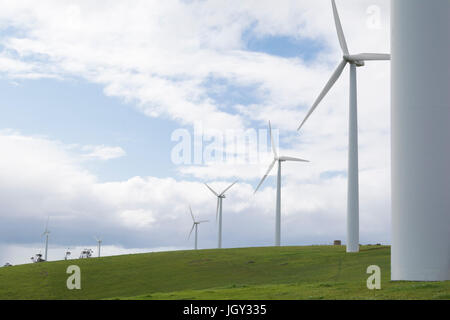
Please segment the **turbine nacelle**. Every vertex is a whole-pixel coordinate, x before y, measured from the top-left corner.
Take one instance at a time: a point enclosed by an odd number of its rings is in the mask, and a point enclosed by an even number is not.
[[[222,199],[226,198],[225,193],[234,185],[239,181],[236,181],[230,185],[224,190],[219,194],[214,190],[206,183],[204,183],[207,188],[217,197]]]
[[[346,61],[351,64],[355,64],[358,68],[359,67],[365,66],[365,61],[363,60],[357,60],[359,59],[358,55],[344,55],[343,58]]]
[[[274,162],[278,161],[279,162],[284,162],[288,161],[288,160],[281,156],[279,157],[275,156],[277,157],[274,157]]]
[[[365,61],[387,61],[391,59],[391,55],[389,54],[377,53],[362,53],[354,55],[346,54],[343,56],[343,60],[349,63],[354,64],[359,67],[359,66],[363,66],[365,65]]]
[[[274,157],[274,163],[275,161],[284,162],[290,161],[301,162],[309,162],[309,160],[306,160],[292,157],[282,156],[278,156]]]

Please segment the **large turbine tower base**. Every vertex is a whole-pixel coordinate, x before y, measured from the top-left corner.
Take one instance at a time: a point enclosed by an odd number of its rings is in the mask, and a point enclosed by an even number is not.
[[[441,281],[450,280],[450,89],[450,43],[449,39],[450,21],[450,0],[396,0],[391,2],[391,16],[392,77],[391,136],[392,157],[391,161],[392,183],[392,231],[391,274],[392,280],[415,281]]]

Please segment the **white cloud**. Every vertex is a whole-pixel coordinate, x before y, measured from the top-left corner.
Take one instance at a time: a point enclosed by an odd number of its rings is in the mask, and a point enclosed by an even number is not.
[[[201,120],[213,128],[243,128],[252,117],[245,113],[236,115],[220,108],[219,103],[209,96],[207,84],[210,78],[224,79],[238,86],[253,86],[257,94],[265,100],[265,104],[293,114],[292,120],[301,118],[301,113],[290,109],[310,103],[323,83],[334,62],[340,57],[332,19],[329,1],[280,1],[275,7],[272,1],[200,1],[186,2],[173,0],[167,1],[136,1],[125,5],[118,0],[105,3],[52,1],[42,1],[38,4],[25,0],[3,3],[0,24],[9,24],[21,30],[21,36],[3,38],[2,43],[9,50],[3,52],[15,59],[5,72],[26,75],[36,70],[60,76],[79,76],[104,85],[106,94],[117,96],[136,102],[144,113],[150,116],[167,116],[187,125]],[[324,52],[310,65],[299,59],[288,59],[247,51],[243,36],[243,32],[250,32],[256,37],[279,35],[303,39],[316,39],[333,49]],[[387,23],[382,23],[382,30],[371,30],[365,27],[367,17],[365,10],[370,2],[353,1],[351,5],[339,4],[351,49],[383,51],[388,50]],[[258,107],[259,120],[266,118],[271,114]],[[295,127],[294,123],[284,118],[283,122]],[[386,0],[376,2],[386,5]]]
[[[133,210],[126,210],[119,213],[120,217],[124,222],[126,226],[130,227],[132,229],[139,229],[147,227],[151,225],[155,220],[153,217],[152,211],[148,210],[140,209],[137,209]]]
[[[87,145],[89,146],[84,146],[83,145],[82,150],[89,153],[87,153],[82,155],[84,157],[90,159],[108,160],[122,157],[126,155],[126,152],[120,147],[112,147],[101,145],[102,146],[97,146]]]

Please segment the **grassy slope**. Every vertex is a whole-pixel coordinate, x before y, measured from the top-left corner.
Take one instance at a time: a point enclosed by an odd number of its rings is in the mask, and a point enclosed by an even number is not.
[[[113,298],[152,299],[404,299],[450,299],[450,282],[430,283],[390,282],[390,247],[363,247],[359,254],[346,254],[344,247],[316,246],[314,247],[275,247],[167,252],[65,261],[25,265],[6,268],[0,268],[0,299],[98,299]],[[366,268],[373,264],[382,267],[382,290],[371,291],[366,288]],[[67,290],[66,285],[66,267],[72,264],[79,265],[82,273],[82,290]]]

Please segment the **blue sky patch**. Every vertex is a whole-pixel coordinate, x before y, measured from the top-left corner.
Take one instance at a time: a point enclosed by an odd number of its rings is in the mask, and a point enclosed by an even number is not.
[[[248,31],[244,32],[242,38],[247,50],[255,52],[259,52],[286,58],[300,58],[306,61],[310,61],[314,59],[320,51],[324,50],[324,45],[319,41],[313,39],[303,38],[297,38],[281,35],[277,35],[275,36],[269,35],[262,37],[256,36],[250,28]]]
[[[121,99],[105,96],[101,86],[80,81],[63,81],[44,79],[38,81],[32,80],[20,80],[17,85],[3,79],[0,82],[0,90],[3,94],[0,103],[0,128],[16,130],[25,135],[45,136],[52,140],[58,140],[65,144],[120,146],[126,151],[126,157],[104,161],[88,161],[86,167],[99,177],[101,181],[113,181],[124,180],[134,176],[146,176],[165,177],[172,174],[171,169],[170,153],[172,146],[170,139],[172,131],[178,127],[177,123],[166,119],[157,119],[148,117],[137,110],[123,103]]]
[[[320,179],[325,179],[323,180],[332,179],[338,177],[343,177],[343,178],[347,177],[347,172],[345,171],[325,171],[327,172],[322,172],[320,175]]]

